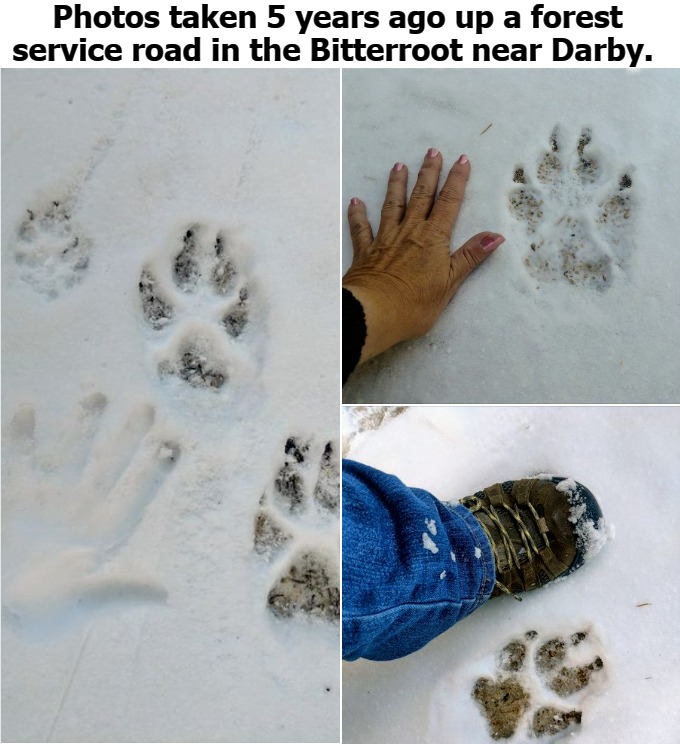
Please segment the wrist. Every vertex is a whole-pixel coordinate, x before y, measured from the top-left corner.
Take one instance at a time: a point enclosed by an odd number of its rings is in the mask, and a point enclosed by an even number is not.
[[[352,282],[343,282],[343,288],[348,290],[362,306],[366,327],[366,338],[362,348],[359,363],[362,363],[378,355],[403,339],[399,335],[396,329],[399,327],[396,309],[388,298],[383,297],[378,291]]]

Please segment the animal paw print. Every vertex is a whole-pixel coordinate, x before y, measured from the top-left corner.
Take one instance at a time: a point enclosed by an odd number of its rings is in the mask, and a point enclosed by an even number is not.
[[[391,420],[399,416],[408,410],[408,406],[372,406],[362,405],[353,407],[345,412],[348,417],[347,431],[343,434],[342,447],[343,457],[346,457],[358,438],[366,432],[374,431],[383,427]]]
[[[263,494],[255,520],[254,535],[254,550],[263,558],[274,563],[275,578],[267,597],[268,608],[275,616],[283,618],[307,615],[337,622],[340,611],[339,564],[339,519],[340,477],[335,445],[328,441],[322,448],[314,442],[305,441],[298,437],[289,437],[285,443],[283,460],[273,479],[272,487]]]
[[[143,318],[159,340],[172,328],[169,345],[159,352],[158,373],[164,380],[173,377],[194,388],[219,391],[228,382],[239,353],[239,343],[249,334],[251,320],[254,313],[252,285],[243,279],[233,254],[237,247],[230,233],[219,230],[214,233],[202,225],[194,224],[182,232],[179,249],[172,262],[170,278],[148,265],[143,268],[138,284]]]
[[[605,174],[605,159],[592,144],[593,136],[590,129],[584,127],[574,149],[565,153],[560,130],[556,127],[551,134],[548,149],[539,159],[534,178],[520,165],[514,170],[513,180],[518,186],[509,193],[509,211],[524,226],[529,244],[524,264],[531,276],[540,281],[565,281],[570,284],[603,290],[610,286],[618,269],[623,269],[632,251],[631,223],[634,210],[630,170],[621,174],[616,182]]]
[[[178,445],[159,436],[154,427],[155,410],[146,403],[133,410],[119,430],[103,434],[108,401],[104,395],[96,393],[82,400],[54,445],[46,450],[37,445],[35,409],[29,405],[18,408],[4,437],[8,452],[5,464],[3,547],[3,605],[13,617],[29,623],[61,617],[77,607],[93,607],[123,601],[157,601],[166,598],[165,589],[155,580],[136,571],[121,572],[114,562],[123,547],[133,535],[162,484],[174,467],[180,453]]]
[[[91,247],[91,242],[82,232],[75,222],[73,215],[73,203],[68,199],[52,199],[26,210],[26,215],[18,227],[16,241],[14,248],[14,259],[19,268],[19,276],[37,291],[51,298],[56,298],[62,290],[70,288],[82,281],[89,263]]]
[[[541,738],[547,743],[553,741],[570,727],[581,725],[583,721],[582,703],[596,683],[601,683],[605,675],[603,659],[597,653],[599,646],[591,631],[584,630],[572,634],[568,638],[557,636],[542,640],[536,631],[530,630],[520,639],[514,639],[501,649],[496,659],[497,673],[495,678],[480,677],[475,683],[471,694],[487,722],[490,735],[495,740],[511,738],[518,730],[525,729],[529,736]]]

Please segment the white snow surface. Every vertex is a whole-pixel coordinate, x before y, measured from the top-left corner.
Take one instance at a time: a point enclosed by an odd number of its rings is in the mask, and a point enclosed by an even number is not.
[[[364,200],[376,231],[388,174],[396,160],[407,163],[411,188],[428,147],[437,147],[444,155],[444,174],[462,152],[470,156],[471,176],[452,242],[452,250],[483,229],[502,233],[507,241],[468,279],[426,337],[400,344],[356,370],[342,391],[345,403],[676,403],[679,397],[680,275],[671,269],[676,263],[675,195],[680,184],[680,151],[673,142],[671,123],[680,115],[680,98],[668,94],[680,84],[679,70],[347,70],[343,72],[343,202],[356,195]],[[509,210],[509,196],[521,187],[512,179],[518,167],[524,167],[528,189],[540,195],[542,213],[537,230],[529,234],[527,220],[517,219]],[[608,265],[598,283],[565,280],[559,254],[561,245],[578,245],[582,260],[594,266]],[[556,127],[563,169],[554,184],[541,183],[536,170],[540,159],[551,150],[550,138]],[[600,168],[593,181],[581,183],[575,169],[577,143],[584,128],[593,134],[585,154],[597,159]],[[601,204],[623,193],[629,200],[629,218],[600,221]],[[351,245],[346,224],[342,251],[345,268],[351,263]],[[627,174],[633,186],[620,192],[620,179]],[[544,255],[549,265],[544,271],[535,263]]]
[[[290,549],[267,561],[253,552],[253,527],[259,500],[280,469],[288,436],[312,441],[310,452],[319,459],[326,441],[337,438],[339,373],[337,263],[339,152],[339,73],[335,71],[69,71],[4,71],[2,80],[3,416],[7,445],[19,450],[16,460],[7,455],[3,494],[3,741],[337,741],[339,737],[339,624],[303,619],[279,620],[266,609],[272,581],[288,567]],[[241,335],[229,337],[219,323],[226,307],[237,299],[218,297],[205,286],[191,296],[173,286],[172,263],[189,228],[208,246],[220,234],[248,292],[249,322]],[[197,389],[162,367],[188,338],[210,350],[227,381],[216,389]],[[152,328],[143,320],[138,285],[143,266],[149,266],[174,302],[174,316]],[[338,522],[306,516],[294,531],[294,546],[339,554]],[[29,467],[34,416],[40,470]],[[93,451],[74,458],[96,427]]]
[[[360,661],[343,664],[343,740],[348,744],[491,744],[484,720],[470,694],[479,676],[494,676],[497,652],[509,641],[535,629],[543,639],[586,631],[590,640],[574,649],[576,663],[588,663],[599,654],[605,668],[594,676],[586,692],[558,702],[562,708],[583,710],[583,724],[566,732],[568,740],[584,744],[654,742],[658,744],[675,744],[680,726],[677,627],[680,597],[672,572],[679,559],[680,493],[680,411],[673,407],[506,407],[460,408],[414,407],[377,429],[354,436],[347,456],[394,474],[409,485],[425,488],[442,500],[455,501],[496,482],[548,472],[569,475],[589,488],[599,501],[608,525],[616,524],[600,554],[568,578],[524,595],[521,603],[510,597],[496,597],[413,655],[391,662]],[[528,671],[521,678],[536,703],[556,700]],[[522,729],[510,740],[512,744],[532,742]]]

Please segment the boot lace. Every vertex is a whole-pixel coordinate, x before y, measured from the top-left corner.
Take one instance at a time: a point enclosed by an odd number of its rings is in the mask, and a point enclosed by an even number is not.
[[[515,548],[513,541],[502,521],[496,508],[490,503],[488,507],[476,497],[470,497],[469,503],[464,504],[474,512],[479,511],[486,514],[498,531],[501,539],[510,571],[514,568],[521,572],[521,556]],[[512,517],[524,549],[525,563],[532,560],[532,554],[539,558],[539,550],[520,513],[519,508],[503,504],[499,506]],[[496,540],[493,536],[483,520],[478,520],[491,545],[493,555],[496,567],[500,566],[501,559],[496,546]],[[542,520],[531,502],[527,500],[527,506],[536,525],[540,525]],[[496,584],[501,591],[513,597],[519,601],[523,600],[503,584],[497,577]],[[545,548],[550,546],[545,532],[539,528],[538,532],[542,536]]]

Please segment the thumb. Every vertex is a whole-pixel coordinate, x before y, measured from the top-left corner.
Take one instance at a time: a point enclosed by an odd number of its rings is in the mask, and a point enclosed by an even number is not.
[[[487,231],[478,234],[473,237],[451,255],[450,264],[453,292],[455,292],[470,273],[493,253],[505,240],[503,236],[497,233]]]

